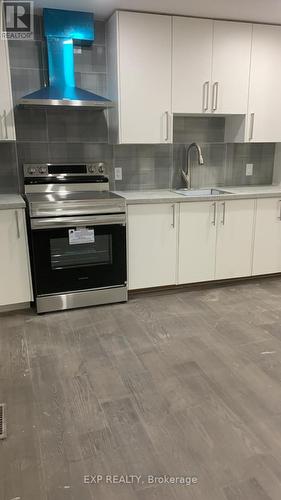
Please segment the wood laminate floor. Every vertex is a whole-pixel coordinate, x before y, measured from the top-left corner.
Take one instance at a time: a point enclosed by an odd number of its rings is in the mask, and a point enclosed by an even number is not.
[[[8,404],[8,439],[0,441],[0,500],[9,500],[281,500],[281,281],[280,277],[217,288],[173,293],[137,296],[127,303],[38,316],[31,312],[7,314],[0,316],[0,401]],[[149,484],[147,475],[196,476],[199,482],[190,486]],[[109,475],[140,475],[141,479],[130,484],[110,484],[105,478]],[[102,480],[97,484],[85,484],[84,476],[102,474]]]

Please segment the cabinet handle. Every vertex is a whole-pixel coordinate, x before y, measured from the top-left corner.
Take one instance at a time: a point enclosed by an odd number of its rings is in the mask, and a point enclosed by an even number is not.
[[[8,134],[7,119],[7,115],[6,110],[4,110],[3,115],[4,124],[5,132],[5,139],[8,139]]]
[[[224,201],[222,204],[223,210],[221,224],[224,225],[225,225],[225,218],[226,208],[226,204]]]
[[[20,230],[19,223],[18,212],[19,211],[15,210],[16,225],[17,231],[17,238],[20,239]]]
[[[251,113],[250,124],[249,140],[253,140],[254,130],[254,125],[255,113]]]
[[[215,82],[213,85],[212,105],[212,110],[215,111],[217,110],[218,100],[218,90],[219,82]]]
[[[166,125],[165,127],[166,131],[164,142],[165,141],[166,143],[169,139],[169,112],[167,111],[165,112],[166,122],[165,121]]]
[[[208,110],[209,104],[209,86],[210,82],[208,81],[206,81],[203,85],[203,110],[206,111]]]
[[[277,217],[278,220],[281,221],[281,200],[278,201],[279,205],[279,215]]]
[[[212,225],[215,226],[216,224],[216,207],[217,209],[216,204],[216,202],[214,202],[212,206],[213,206],[213,216]]]
[[[174,228],[175,228],[175,204],[173,204],[172,207],[172,222],[171,226]]]

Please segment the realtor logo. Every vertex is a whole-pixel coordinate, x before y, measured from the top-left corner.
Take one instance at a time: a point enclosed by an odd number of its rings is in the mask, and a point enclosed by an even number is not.
[[[0,35],[2,39],[12,39],[16,40],[20,39],[27,40],[32,40],[34,37],[34,1],[6,0],[1,1],[1,22]]]

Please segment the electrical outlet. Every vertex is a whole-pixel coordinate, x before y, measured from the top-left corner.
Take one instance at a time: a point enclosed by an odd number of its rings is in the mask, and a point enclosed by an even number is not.
[[[253,174],[253,164],[246,164],[246,176],[252,176]]]
[[[80,47],[74,47],[74,54],[82,54],[82,48]]]
[[[115,170],[115,180],[122,180],[122,167],[117,167],[113,170]]]

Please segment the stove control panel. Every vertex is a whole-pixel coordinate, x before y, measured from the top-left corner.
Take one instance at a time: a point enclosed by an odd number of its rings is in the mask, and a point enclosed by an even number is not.
[[[42,164],[24,164],[23,168],[24,172],[24,178],[38,178],[43,177],[52,178],[54,177],[59,178],[66,178],[74,176],[77,178],[80,177],[91,177],[95,176],[99,177],[107,175],[107,167],[105,162],[101,161],[97,162],[87,163],[82,163],[56,164],[52,164],[48,163]]]

